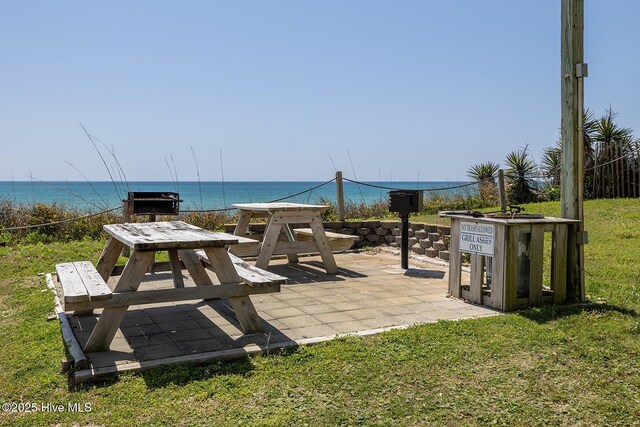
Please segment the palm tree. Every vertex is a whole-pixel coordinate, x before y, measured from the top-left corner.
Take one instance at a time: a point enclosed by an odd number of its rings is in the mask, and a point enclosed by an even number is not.
[[[528,203],[537,200],[537,196],[532,189],[533,183],[537,169],[535,162],[530,157],[527,151],[528,145],[521,150],[513,151],[507,155],[505,162],[508,167],[507,182],[507,190],[511,203],[517,204],[524,203]]]
[[[560,181],[562,160],[561,156],[562,152],[561,142],[559,139],[554,147],[547,148],[544,150],[541,162],[541,170],[545,178],[549,179],[552,186],[560,186]]]
[[[555,147],[545,148],[542,157],[540,167],[543,177],[546,178],[540,194],[543,200],[558,200],[560,196],[561,173],[562,167],[562,152],[561,141],[557,139]]]
[[[495,204],[498,199],[498,193],[495,179],[500,166],[499,164],[489,161],[489,162],[477,164],[470,167],[467,172],[467,176],[479,182],[479,194],[482,199],[488,202],[488,204]]]

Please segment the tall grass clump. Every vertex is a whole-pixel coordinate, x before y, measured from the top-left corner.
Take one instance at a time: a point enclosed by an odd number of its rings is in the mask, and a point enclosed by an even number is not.
[[[495,199],[492,198],[486,199],[477,194],[467,193],[465,194],[457,194],[453,195],[435,194],[425,195],[424,200],[424,213],[431,214],[436,214],[441,211],[475,210],[495,206]]]
[[[347,200],[344,204],[344,214],[346,220],[377,218],[378,219],[389,217],[390,213],[388,207],[388,202],[385,200],[379,200],[368,204],[361,202],[355,202]],[[315,203],[330,207],[322,213],[322,217],[323,221],[336,221],[338,218],[336,202],[325,198],[321,198]]]
[[[123,222],[122,213],[118,210],[94,215],[89,211],[65,207],[58,204],[19,204],[13,201],[2,199],[0,203],[0,245],[4,246],[25,243],[44,243],[102,239],[107,237],[103,230],[103,225]],[[204,228],[214,230],[221,229],[224,224],[233,220],[233,215],[227,212],[204,212],[202,213],[183,213],[179,217],[171,216],[159,216],[156,220],[174,220],[178,219]],[[146,217],[139,217],[133,216],[132,221],[146,221]]]
[[[191,212],[180,214],[179,218],[180,220],[199,227],[210,230],[217,230],[222,229],[224,224],[233,222],[237,219],[237,215],[233,215],[233,211],[213,211],[211,212]]]
[[[91,212],[69,208],[56,204],[19,204],[9,200],[0,200],[0,243],[4,244],[35,243],[65,242],[79,240],[100,238],[102,234],[102,225],[110,223],[121,222],[121,216],[115,212],[110,212],[84,218],[80,218],[91,214]]]

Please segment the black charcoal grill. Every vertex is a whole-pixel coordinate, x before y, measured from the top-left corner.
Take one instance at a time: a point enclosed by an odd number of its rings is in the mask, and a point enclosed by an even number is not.
[[[408,269],[408,242],[409,214],[419,212],[423,206],[423,192],[419,190],[394,190],[389,192],[389,211],[398,213],[401,219],[401,268]]]
[[[136,215],[148,215],[155,218],[155,215],[179,215],[179,204],[181,201],[178,193],[172,192],[129,192],[127,200],[123,200],[128,206],[129,213]]]

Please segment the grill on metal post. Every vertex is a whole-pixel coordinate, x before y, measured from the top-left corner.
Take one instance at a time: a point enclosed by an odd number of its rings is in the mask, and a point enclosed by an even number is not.
[[[394,190],[389,192],[389,211],[399,213],[401,220],[401,268],[408,269],[408,243],[409,213],[420,212],[423,206],[423,193],[419,190]]]

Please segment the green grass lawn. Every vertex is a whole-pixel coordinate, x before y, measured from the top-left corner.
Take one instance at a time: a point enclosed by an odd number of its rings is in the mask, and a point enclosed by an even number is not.
[[[104,242],[89,241],[67,244],[32,245],[0,248],[0,403],[23,403],[37,412],[17,413],[0,412],[0,425],[102,425],[109,426],[156,425],[462,425],[476,424],[521,425],[640,425],[640,200],[608,200],[586,202],[585,217],[590,242],[586,247],[586,291],[591,304],[533,309],[497,317],[453,322],[447,321],[361,338],[347,338],[275,354],[201,366],[177,365],[137,375],[124,375],[107,382],[69,390],[66,376],[57,372],[64,352],[57,321],[46,321],[53,309],[52,297],[38,273],[52,271],[55,263],[73,259],[97,259]],[[527,205],[527,212],[558,216],[559,203]],[[65,412],[43,412],[42,404],[63,405]],[[68,403],[77,404],[91,412],[69,412]]]

